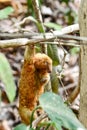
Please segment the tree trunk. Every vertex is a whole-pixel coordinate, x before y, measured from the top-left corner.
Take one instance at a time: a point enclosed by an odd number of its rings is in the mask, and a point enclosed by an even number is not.
[[[80,103],[79,118],[82,123],[83,123],[86,128],[87,128],[87,47],[86,45],[82,45],[84,46],[81,46],[80,59],[80,77],[79,81],[80,85]],[[79,11],[79,20],[80,32],[80,36],[82,36],[87,37],[87,0],[82,0],[81,3]],[[82,41],[80,42],[86,43],[86,41]]]

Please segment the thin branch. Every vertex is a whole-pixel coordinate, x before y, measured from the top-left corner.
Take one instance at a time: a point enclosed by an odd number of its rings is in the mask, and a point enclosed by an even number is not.
[[[32,3],[34,10],[37,21],[41,24],[42,24],[43,30],[44,30],[42,17],[40,10],[39,4],[38,0],[32,0]]]
[[[32,126],[34,128],[34,130],[37,126],[43,119],[47,117],[47,114],[45,113],[43,114],[41,114],[37,119],[33,121]]]
[[[82,37],[70,35],[65,35],[63,34],[67,34],[74,31],[78,30],[79,28],[78,24],[74,24],[76,25],[72,25],[64,28],[60,31],[55,31],[52,33],[47,33],[45,34],[46,38],[43,38],[43,35],[38,33],[34,33],[34,36],[31,36],[33,35],[29,33],[19,34],[21,33],[17,34],[9,34],[3,33],[5,34],[0,34],[0,37],[4,38],[8,37],[6,38],[16,38],[16,37],[19,39],[4,40],[0,40],[0,48],[14,47],[23,46],[31,44],[34,44],[44,42],[51,41],[51,43],[42,43],[45,44],[52,44],[52,40],[54,40],[56,38],[61,39],[65,39],[65,42],[67,42],[66,39],[70,39],[79,41],[81,41],[79,40],[84,41],[82,40],[87,41],[87,38],[86,37]],[[76,42],[75,45],[87,45],[86,43],[77,42],[75,41]],[[22,38],[18,38],[18,37],[22,37]],[[26,38],[23,38],[24,36]],[[67,45],[69,44],[67,43],[66,43]],[[53,44],[55,44],[54,42]]]
[[[13,34],[9,33],[11,34],[7,33],[0,33],[0,38],[10,39],[15,38],[26,38],[39,39],[43,38],[43,34],[39,33],[35,33],[35,32],[30,33],[26,32],[28,33],[24,32],[26,33],[11,33]],[[54,31],[51,33],[45,33],[46,38],[48,38],[54,35],[55,36],[57,36],[71,33],[77,31],[79,31],[79,25],[78,24],[74,24],[72,25],[71,25],[62,29],[59,31]],[[61,36],[61,38],[62,38],[62,37]]]
[[[4,48],[13,47],[23,46],[28,44],[29,40],[26,38],[20,38],[22,39],[18,38],[20,39],[16,39],[6,40],[0,40],[0,48]]]
[[[16,109],[18,107],[16,102],[12,102],[14,103],[3,105],[5,106],[0,106],[0,109],[5,109],[3,108],[7,109],[6,108],[14,107],[15,105]]]
[[[32,32],[33,33],[29,32],[31,33],[0,33],[0,38],[4,39],[8,39],[19,38],[33,38],[35,35],[36,37],[40,35],[40,34]]]
[[[70,103],[74,103],[73,102],[76,98],[78,95],[80,91],[80,86],[77,86],[70,95],[68,99],[66,100]]]
[[[39,5],[39,1],[37,0],[32,0],[32,2],[34,10],[36,17],[36,18],[38,22],[37,26],[40,33],[43,33],[43,37],[46,38],[45,33],[45,31],[44,27],[41,13]],[[42,47],[42,51],[43,53],[47,54],[47,45],[45,44],[40,47]]]
[[[52,44],[59,45],[72,46],[79,46],[79,42],[74,40],[61,40],[59,44],[59,42],[56,42],[52,41],[54,42],[50,41],[51,42],[48,41],[47,43],[45,42],[40,42],[40,44],[51,44],[52,46]]]
[[[28,21],[32,21],[32,16],[27,16],[29,17],[26,17],[21,21],[13,25],[13,27],[19,27],[23,25]]]
[[[13,47],[23,46],[31,44],[35,44],[39,43],[43,44],[54,44],[55,43],[54,40],[55,38],[62,39],[66,39],[64,40],[68,39],[77,40],[77,42],[75,40],[75,44],[78,45],[87,45],[87,43],[78,42],[79,41],[84,41],[82,40],[87,41],[87,38],[86,37],[82,37],[70,35],[58,35],[60,36],[55,37],[57,36],[52,36],[49,38],[43,39],[45,38],[39,39],[34,39],[22,38],[7,40],[0,40],[0,48],[4,48]],[[65,41],[66,44],[64,45],[68,44],[66,45],[69,45],[68,42]],[[52,41],[50,42],[46,42],[48,41]],[[56,43],[57,45],[57,42]],[[53,43],[52,42],[53,41]]]

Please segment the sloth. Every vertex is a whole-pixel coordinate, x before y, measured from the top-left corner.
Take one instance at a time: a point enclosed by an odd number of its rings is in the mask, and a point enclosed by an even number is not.
[[[32,111],[33,111],[37,104],[38,100],[40,96],[44,91],[44,87],[46,86],[50,79],[50,77],[49,73],[51,73],[52,69],[52,61],[50,57],[45,54],[37,53],[36,54],[29,59],[30,60],[25,60],[22,68],[19,84],[19,113],[23,122],[27,125],[31,124],[30,123],[30,119]],[[36,115],[35,116],[36,118]]]

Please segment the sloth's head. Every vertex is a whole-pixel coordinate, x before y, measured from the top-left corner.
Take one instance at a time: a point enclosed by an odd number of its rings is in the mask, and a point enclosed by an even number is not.
[[[52,61],[50,57],[45,54],[44,54],[39,53],[35,54],[34,58],[34,62],[35,68],[39,71],[40,70],[44,70],[49,73],[51,73],[52,69]]]

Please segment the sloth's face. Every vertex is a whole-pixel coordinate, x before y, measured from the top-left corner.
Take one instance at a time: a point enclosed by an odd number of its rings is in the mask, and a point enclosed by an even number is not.
[[[38,71],[43,70],[44,70],[49,73],[51,73],[52,69],[52,62],[51,58],[44,54],[37,53],[35,56],[35,60],[34,63],[35,67]]]

